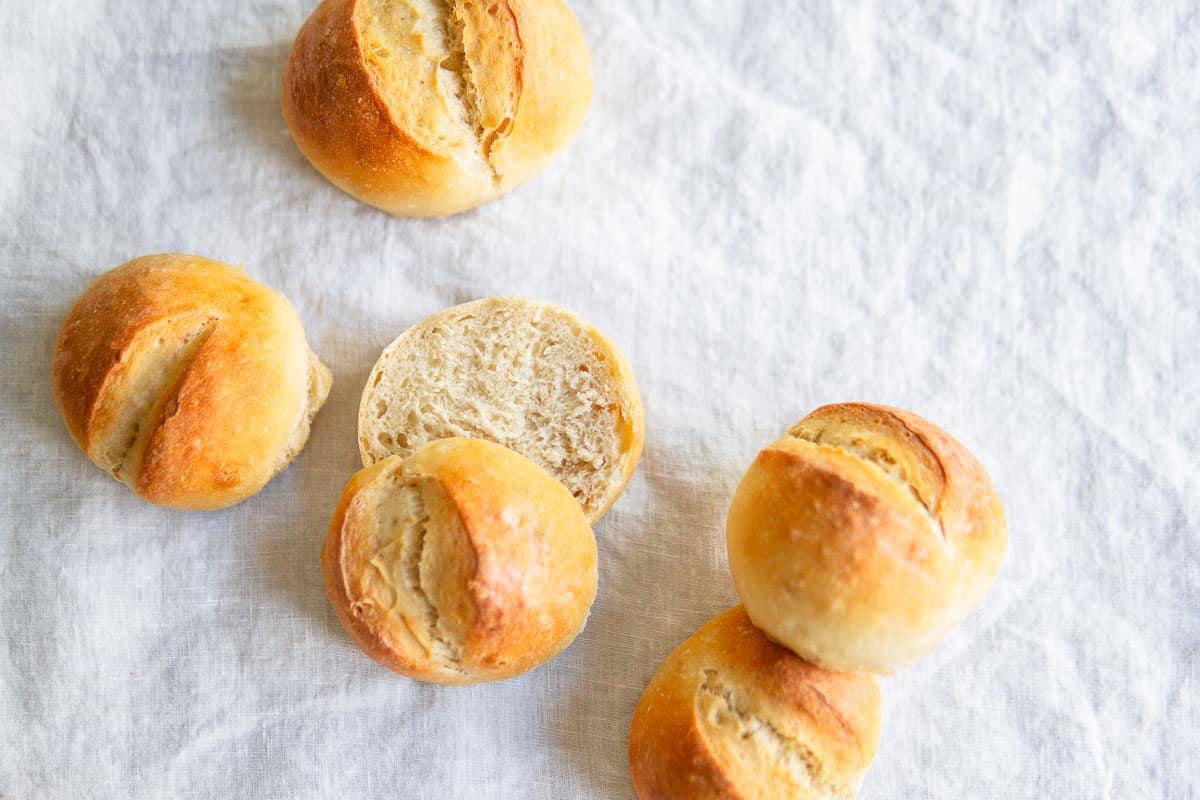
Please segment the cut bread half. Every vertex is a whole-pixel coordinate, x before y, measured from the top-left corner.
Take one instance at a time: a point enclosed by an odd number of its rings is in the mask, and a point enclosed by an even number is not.
[[[614,503],[636,468],[644,440],[644,413],[630,365],[614,344],[585,320],[553,304],[517,297],[497,297],[466,303],[435,314],[407,330],[384,350],[369,376],[359,411],[359,445],[365,467],[393,455],[407,457],[428,442],[450,436],[491,440],[521,453],[557,478],[580,503],[589,522],[594,524]]]

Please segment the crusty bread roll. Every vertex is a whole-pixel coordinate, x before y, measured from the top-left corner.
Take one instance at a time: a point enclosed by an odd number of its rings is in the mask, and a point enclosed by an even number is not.
[[[881,728],[881,698],[876,680],[870,674],[833,672],[815,667],[767,639],[751,622],[741,605],[712,619],[666,658],[646,689],[633,716],[629,739],[630,773],[641,800],[828,800],[854,797],[875,754]]]
[[[395,215],[429,217],[458,213],[504,194],[530,178],[576,135],[584,120],[591,98],[591,67],[586,43],[576,20],[561,0],[324,0],[300,30],[283,74],[283,114],[297,144],[317,169],[340,188],[360,200]]]
[[[292,461],[307,441],[311,422],[330,391],[332,375],[308,348],[299,316],[283,296],[256,282],[239,268],[193,256],[171,254],[140,257],[99,277],[73,306],[60,331],[53,363],[53,385],[56,401],[73,439],[90,459],[153,504],[196,510],[225,508],[253,495]]]
[[[974,608],[995,579],[1006,549],[1007,532],[1001,503],[984,469],[964,447],[939,428],[914,414],[881,406],[855,403],[820,407],[759,454],[737,488],[727,519],[727,551],[737,591],[754,623],[802,657],[827,668],[886,672],[930,653],[949,630]]]
[[[489,439],[511,448],[534,461],[563,483],[581,503],[589,522],[594,523],[611,507],[635,470],[644,440],[644,417],[639,393],[629,364],[614,344],[586,321],[557,306],[523,298],[501,297],[466,303],[435,314],[407,330],[384,350],[372,371],[363,394],[359,414],[359,441],[363,463],[367,466],[391,455],[408,456],[427,441],[456,436]]]
[[[523,456],[489,441],[457,438],[430,442],[408,459],[388,458],[357,473],[348,485],[335,512],[322,553],[326,589],[340,621],[361,649],[384,666],[411,678],[445,684],[466,684],[512,678],[545,663],[565,648],[583,628],[597,590],[597,553],[594,537],[577,503],[560,483]]]

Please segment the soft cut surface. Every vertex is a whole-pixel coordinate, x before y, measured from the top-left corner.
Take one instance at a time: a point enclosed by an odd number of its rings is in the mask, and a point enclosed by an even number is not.
[[[151,502],[186,509],[218,509],[241,501],[257,492],[296,457],[307,440],[311,422],[328,395],[332,380],[329,370],[309,350],[299,318],[283,296],[250,279],[240,268],[192,256],[169,254],[139,258],[100,276],[76,303],[61,327],[54,358],[53,383],[56,401],[72,436],[88,458]]]
[[[617,348],[586,321],[558,307],[528,299],[507,297],[475,301],[440,312],[413,326],[385,349],[368,379],[359,411],[359,443],[363,461],[367,466],[391,455],[407,456],[427,442],[446,437],[474,437],[498,442],[532,459],[565,485],[593,523],[612,505],[636,467],[643,441],[643,412],[630,367]]]
[[[714,800],[846,800],[853,798],[875,753],[881,728],[881,698],[875,679],[865,674],[831,672],[815,667],[770,640],[752,624],[740,605],[711,620],[665,659],[644,692],[635,713],[629,736],[630,767],[635,788],[643,800],[706,798]]]
[[[807,660],[829,668],[889,672],[929,653],[979,602],[996,577],[1007,547],[1007,530],[1000,501],[984,469],[961,444],[933,424],[910,412],[871,404],[851,403],[821,407],[791,428],[788,434],[762,451],[745,474],[736,491],[727,519],[727,545],[735,586],[754,624]]]
[[[596,543],[579,506],[560,483],[526,458],[494,443],[471,439],[445,439],[430,443],[407,460],[391,457],[359,472],[350,481],[335,512],[321,556],[327,592],[340,621],[362,650],[385,666],[408,677],[445,684],[465,684],[509,678],[531,670],[560,653],[583,628],[597,588]]]

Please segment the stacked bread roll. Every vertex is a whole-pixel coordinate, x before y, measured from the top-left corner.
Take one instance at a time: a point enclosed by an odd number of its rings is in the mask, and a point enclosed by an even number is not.
[[[514,677],[542,664],[566,647],[582,629],[597,590],[596,543],[580,506],[563,485],[531,461],[500,445],[477,439],[452,438],[431,441],[406,460],[393,455],[359,472],[349,483],[335,513],[322,554],[327,592],[339,619],[360,648],[383,665],[408,677],[445,684],[464,684]]]
[[[363,391],[359,417],[359,442],[364,468],[350,480],[335,511],[321,557],[328,595],[338,617],[357,645],[380,663],[411,678],[454,685],[502,679],[525,673],[561,652],[582,629],[597,591],[597,550],[591,527],[613,505],[637,467],[644,436],[644,415],[632,369],[614,344],[585,320],[555,305],[505,296],[464,304],[433,315],[402,334],[382,353]],[[308,348],[297,314],[282,296],[253,281],[241,269],[194,256],[171,254],[139,258],[100,276],[77,302],[60,330],[53,366],[54,394],[70,433],[88,458],[151,502],[192,511],[223,508],[251,497],[295,458],[307,440],[312,419],[329,394],[332,375]]]
[[[446,684],[464,684],[508,678],[528,671],[557,655],[583,628],[597,589],[596,544],[590,527],[610,508],[636,468],[645,434],[641,401],[627,361],[613,343],[584,320],[554,305],[506,296],[462,304],[432,316],[409,329],[384,350],[367,381],[359,411],[359,444],[364,467],[349,483],[334,516],[322,555],[327,592],[340,620],[360,649],[387,667],[412,678]]]
[[[879,695],[873,673],[887,673],[931,652],[946,634],[976,606],[996,577],[1008,542],[1001,504],[983,467],[951,436],[915,414],[884,406],[852,403],[820,407],[759,454],[737,487],[727,519],[727,547],[735,585],[743,604],[715,619],[677,648],[662,664],[639,702],[630,733],[630,766],[635,787],[641,798],[822,798],[854,796],[873,757],[880,730]]]

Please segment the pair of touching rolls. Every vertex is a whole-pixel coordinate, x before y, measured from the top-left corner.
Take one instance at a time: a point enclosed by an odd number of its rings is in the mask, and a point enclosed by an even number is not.
[[[853,402],[816,409],[758,455],[737,487],[726,521],[729,564],[742,605],[720,615],[671,653],[652,679],[637,708],[630,733],[630,765],[635,786],[642,799],[695,798],[849,798],[855,794],[874,755],[880,733],[880,696],[874,673],[887,673],[927,654],[976,606],[993,582],[1006,550],[1007,533],[1001,504],[984,469],[963,446],[938,427],[908,411]]]
[[[410,677],[442,683],[462,684],[513,677],[544,663],[568,645],[584,626],[597,588],[596,543],[590,528],[616,501],[637,465],[644,436],[643,409],[630,367],[614,344],[582,319],[558,307],[519,298],[495,298],[468,303],[440,312],[409,329],[384,351],[368,379],[359,411],[359,445],[365,468],[350,482],[335,514],[322,556],[327,591],[341,621],[362,649],[385,666]]]
[[[643,406],[629,365],[615,345],[583,319],[559,307],[521,298],[493,298],[455,306],[411,327],[383,352],[364,390],[359,415],[360,450],[365,468],[350,481],[336,510],[322,555],[327,591],[339,618],[363,651],[398,672],[423,680],[460,684],[518,676],[559,653],[583,628],[597,589],[596,543],[590,527],[611,507],[636,469],[644,436]],[[175,508],[201,510],[227,507],[251,497],[296,457],[331,386],[331,374],[309,349],[298,316],[282,296],[253,281],[241,269],[192,256],[166,255],[136,259],[98,278],[74,306],[60,330],[53,366],[54,394],[71,435],[89,458],[148,501]]]

